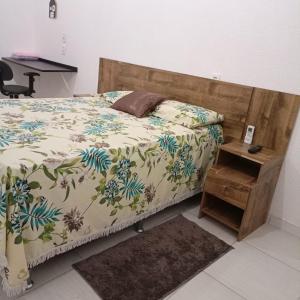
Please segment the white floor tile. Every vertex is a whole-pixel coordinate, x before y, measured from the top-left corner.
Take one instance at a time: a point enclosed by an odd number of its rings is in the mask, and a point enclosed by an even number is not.
[[[166,300],[225,300],[240,300],[245,299],[223,285],[208,275],[204,271],[180,288],[174,293],[165,299]]]
[[[43,286],[24,295],[17,300],[80,300],[99,300],[99,297],[93,290],[80,276],[76,271],[70,271]]]
[[[207,273],[244,297],[249,300],[297,300],[300,296],[300,272],[295,270],[273,258],[265,254],[244,242],[234,244],[235,249],[231,251],[226,255],[206,269]]]
[[[248,237],[245,241],[249,244],[259,249],[269,255],[279,260],[300,271],[300,238],[283,231],[271,225],[268,224],[263,226],[256,231]]]
[[[228,244],[231,245],[236,242],[237,238],[236,232],[233,231],[220,223],[215,221],[212,219],[208,217],[203,217],[199,219],[198,217],[198,213],[196,214],[195,215],[196,209],[192,209],[194,210],[184,212],[183,215],[185,217],[191,221],[196,223],[198,225],[203,229],[214,235]],[[199,209],[196,210],[199,211]]]
[[[31,272],[31,276],[34,283],[33,289],[36,289],[42,285],[54,279],[63,274],[72,270],[72,264],[73,264],[81,260],[81,257],[78,255],[77,250],[74,250],[57,256],[34,268]]]
[[[285,231],[300,238],[300,227],[290,223],[286,221],[272,215],[270,217],[269,223],[274,226],[283,231]]]
[[[185,211],[185,213],[191,214],[192,215],[196,217],[198,217],[200,208],[200,205],[193,207]]]

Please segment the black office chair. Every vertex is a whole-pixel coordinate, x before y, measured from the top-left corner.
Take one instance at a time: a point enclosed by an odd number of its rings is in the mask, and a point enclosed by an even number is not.
[[[29,85],[28,87],[19,85],[6,85],[5,86],[4,81],[9,81],[13,79],[13,74],[12,70],[9,65],[2,61],[0,61],[0,91],[3,95],[8,96],[11,98],[17,98],[21,95],[32,97],[32,94],[35,93],[34,86],[35,76],[40,76],[40,74],[34,72],[30,72],[24,73],[24,75],[29,77]]]

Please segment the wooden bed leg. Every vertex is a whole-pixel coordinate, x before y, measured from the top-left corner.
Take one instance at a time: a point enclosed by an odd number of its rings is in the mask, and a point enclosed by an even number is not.
[[[31,271],[29,271],[29,278],[27,280],[27,284],[26,291],[28,291],[32,289],[34,284],[34,283],[31,277]]]
[[[143,233],[144,231],[143,225],[143,221],[140,221],[136,223],[135,226],[135,231],[138,233]]]

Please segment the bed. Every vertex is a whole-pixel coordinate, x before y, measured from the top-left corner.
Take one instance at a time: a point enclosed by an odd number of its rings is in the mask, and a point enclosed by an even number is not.
[[[222,126],[213,125],[193,130],[154,116],[139,118],[110,108],[111,103],[101,96],[86,98],[17,100],[0,100],[0,143],[1,159],[0,163],[1,183],[0,222],[1,226],[0,257],[4,288],[9,295],[17,294],[25,288],[28,269],[58,254],[62,253],[82,244],[126,227],[162,209],[185,199],[199,192],[207,169],[213,162],[218,145],[222,140]]]
[[[242,139],[247,124],[255,124],[258,133],[255,137],[255,142],[284,153],[294,125],[299,101],[296,96],[140,66],[106,59],[100,60],[98,96],[64,99],[0,100],[0,268],[4,289],[9,296],[17,295],[26,289],[29,269],[54,256],[133,224],[169,206],[179,202],[201,191],[207,169],[214,162],[219,142]],[[198,105],[222,113],[225,118],[221,128],[220,124],[191,129],[153,115],[139,119],[111,108],[111,101],[118,93],[102,96],[106,91],[144,90],[159,93],[182,102]],[[289,120],[284,123],[275,120]]]

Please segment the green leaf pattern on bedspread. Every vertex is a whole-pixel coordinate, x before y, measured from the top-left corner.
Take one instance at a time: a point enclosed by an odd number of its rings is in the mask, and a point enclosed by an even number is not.
[[[0,240],[0,272],[5,278],[6,286],[14,292],[19,291],[23,287],[28,276],[28,267],[36,264],[56,254],[67,250],[92,239],[109,233],[111,229],[116,230],[134,222],[137,217],[143,217],[159,208],[172,204],[176,199],[188,194],[196,193],[202,185],[207,169],[213,162],[218,144],[222,139],[222,127],[217,125],[192,130],[154,116],[138,119],[128,114],[110,109],[111,101],[120,95],[111,92],[109,101],[100,95],[91,98],[14,100],[0,100]]]
[[[223,115],[211,110],[201,107],[185,103],[183,103],[173,100],[167,100],[160,104],[152,114],[154,116],[185,126],[189,128],[198,128],[204,126],[221,123],[224,119]]]

